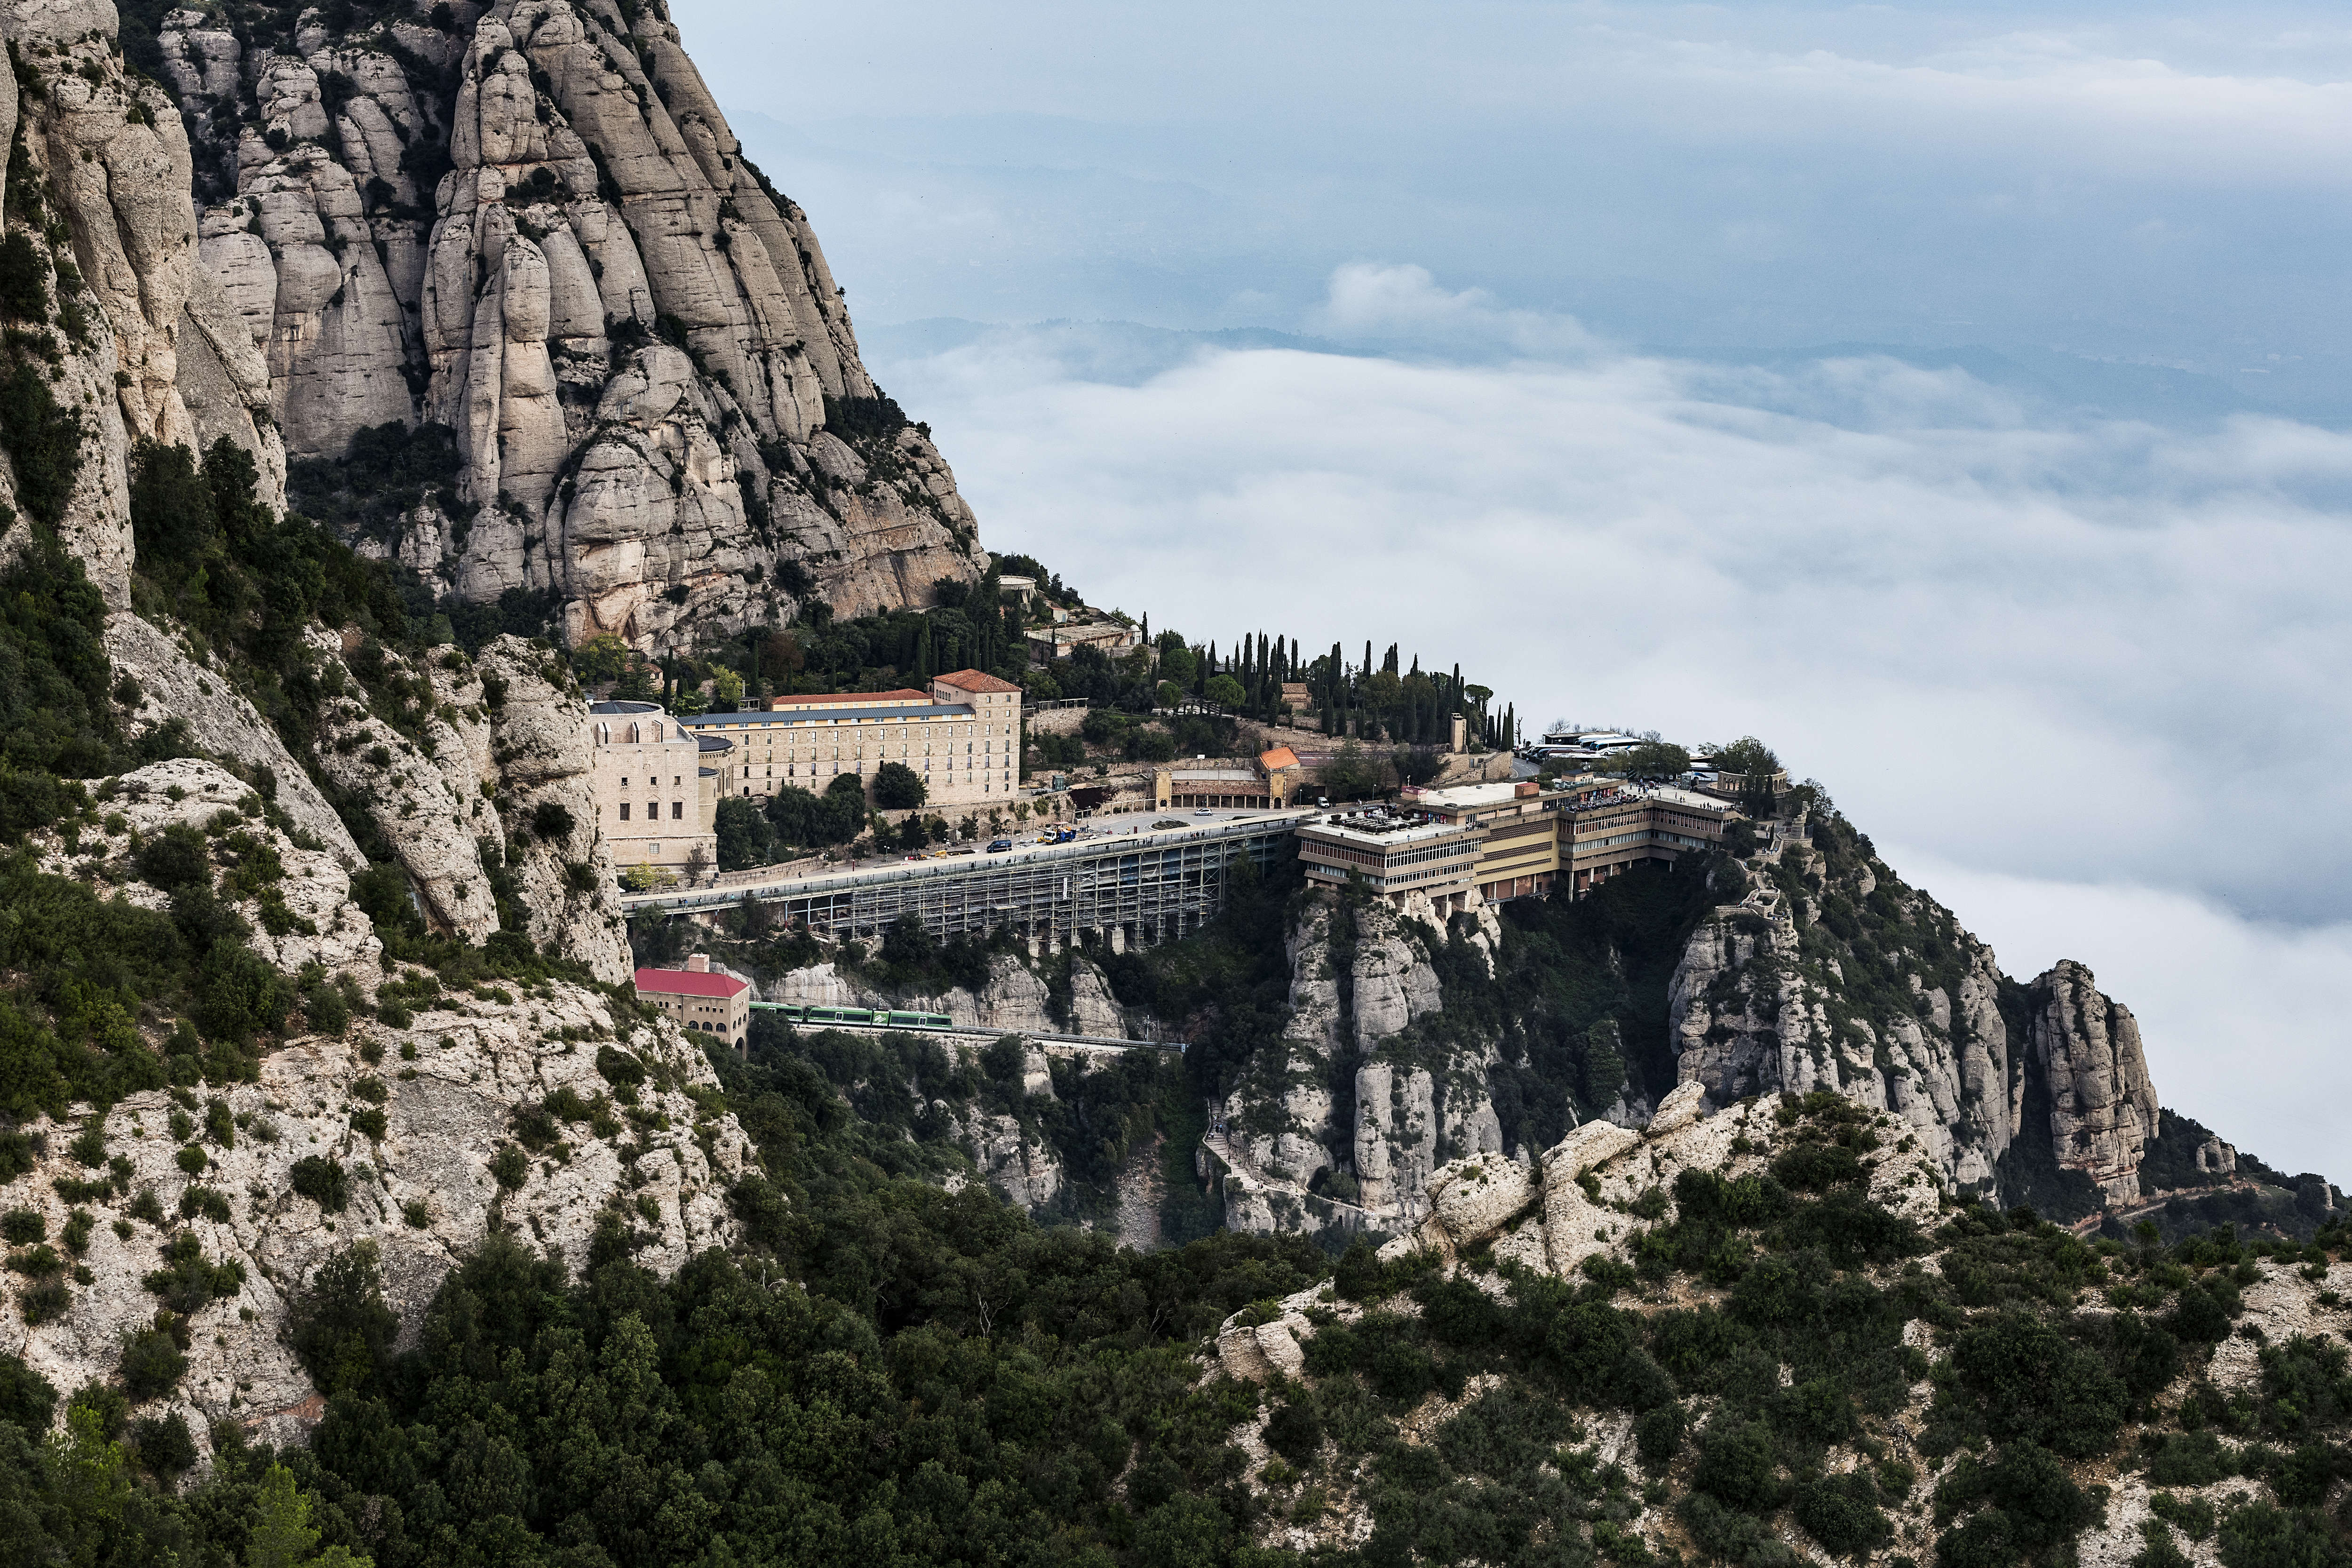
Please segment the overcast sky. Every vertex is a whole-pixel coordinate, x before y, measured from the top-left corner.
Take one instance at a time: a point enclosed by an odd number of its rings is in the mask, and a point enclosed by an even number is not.
[[[2064,955],[2140,1014],[2164,1098],[2275,1163],[2352,1181],[2352,1059],[2336,1014],[2352,980],[2352,714],[2344,605],[2352,542],[2352,323],[2346,320],[2352,21],[2319,6],[1764,6],[1322,4],[788,7],[693,0],[676,16],[752,157],[812,215],[883,384],[936,432],[994,548],[1034,552],[1092,595],[1202,638],[1279,629],[1311,646],[1389,639],[1494,686],[1528,719],[1625,723],[1694,741],[1762,734],[2028,978]]]

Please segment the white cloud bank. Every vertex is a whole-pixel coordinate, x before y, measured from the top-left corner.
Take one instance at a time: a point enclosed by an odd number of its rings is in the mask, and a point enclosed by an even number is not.
[[[2009,973],[2029,978],[2064,956],[2090,964],[2104,992],[2127,1003],[2140,1021],[2151,1072],[2162,1101],[2289,1173],[2316,1169],[2342,1185],[2352,1173],[2352,1121],[2342,1110],[2352,1099],[2352,1054],[2345,1051],[2342,998],[2352,970],[2352,923],[2298,929],[2252,923],[2180,891],[2142,886],[2069,884],[1979,871],[1881,843],[1881,851],[1992,945]]]
[[[2064,954],[2084,959],[2144,1019],[2167,1097],[2274,1163],[2352,1174],[2310,1090],[2336,1071],[2331,1010],[2352,988],[2344,890],[2352,869],[2352,437],[2278,419],[2235,416],[2192,430],[2059,416],[1969,374],[1864,356],[1776,368],[1698,363],[1598,350],[1575,329],[1441,287],[1415,268],[1363,267],[1339,274],[1321,322],[1369,340],[1464,322],[1488,350],[1549,341],[1570,357],[1465,365],[1283,350],[1199,352],[1151,374],[1079,380],[1065,371],[1055,332],[999,331],[950,352],[878,366],[892,393],[931,421],[996,549],[1034,552],[1092,595],[1202,640],[1276,629],[1313,648],[1389,641],[1494,686],[1535,726],[1559,717],[1653,727],[1691,741],[1760,733],[1883,842],[1910,846],[1906,871],[1979,919],[2021,979]]]

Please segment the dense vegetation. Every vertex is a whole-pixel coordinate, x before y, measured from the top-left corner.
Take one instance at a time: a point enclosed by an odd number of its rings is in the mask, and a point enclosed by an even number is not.
[[[1654,1561],[1630,1523],[1661,1509],[1695,1558],[1759,1565],[1795,1563],[1784,1530],[1837,1557],[1889,1544],[1921,1459],[1958,1458],[1933,1487],[1933,1534],[1894,1542],[1938,1568],[2056,1560],[2102,1504],[2073,1466],[2137,1468],[2162,1489],[2242,1479],[2236,1501],[2163,1489],[2158,1513],[2194,1536],[2219,1535],[2226,1568],[2333,1568],[2349,1559],[2322,1506],[2347,1465],[2352,1384],[2342,1347],[2308,1339],[2263,1347],[2257,1387],[2227,1396],[2193,1377],[2178,1405],[2150,1403],[2230,1332],[2256,1258],[2324,1270],[2352,1237],[2248,1245],[2223,1230],[2178,1245],[2086,1243],[2030,1215],[1963,1207],[1929,1237],[1863,1199],[1839,1151],[1867,1147],[1866,1117],[1826,1095],[1780,1107],[1790,1148],[1763,1178],[1685,1170],[1637,1260],[1565,1281],[1504,1267],[1495,1293],[1415,1259],[1382,1266],[1361,1246],[1332,1263],[1304,1242],[1220,1237],[1144,1256],[1073,1228],[1042,1228],[974,1187],[945,1193],[929,1107],[961,1091],[933,1042],[761,1031],[747,1065],[720,1058],[724,1097],[768,1162],[734,1194],[753,1246],[738,1258],[709,1253],[665,1283],[637,1266],[629,1213],[609,1210],[576,1273],[495,1238],[443,1284],[414,1349],[395,1354],[371,1251],[354,1247],[299,1300],[289,1337],[331,1400],[311,1447],[272,1453],[222,1426],[215,1469],[183,1497],[161,1486],[192,1454],[170,1421],[127,1422],[120,1393],[79,1390],[65,1429],[42,1438],[58,1393],[0,1358],[0,1550],[10,1562],[299,1562],[335,1547],[379,1563],[914,1563],[1286,1564],[1306,1559],[1249,1542],[1348,1508],[1370,1521],[1369,1539],[1328,1562],[1542,1564]],[[1250,1321],[1322,1279],[1303,1379],[1259,1388],[1200,1378],[1192,1350],[1232,1312]],[[1227,1433],[1256,1421],[1274,1459],[1255,1468]],[[1630,1418],[1633,1442],[1622,1463],[1599,1458],[1601,1432]],[[964,1088],[984,1103],[1018,1062],[992,1061]],[[1400,1423],[1435,1395],[1448,1414],[1408,1442]],[[1913,1442],[1897,1436],[1922,1376],[1933,1396]],[[1905,1331],[1916,1321],[1937,1348],[1933,1365]],[[2161,1415],[2154,1433],[2128,1445],[2133,1422]],[[310,1533],[292,1557],[254,1555]]]

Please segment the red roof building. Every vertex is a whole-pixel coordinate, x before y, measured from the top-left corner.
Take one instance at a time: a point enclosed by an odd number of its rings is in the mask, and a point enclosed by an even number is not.
[[[641,999],[656,1006],[687,1030],[724,1040],[740,1053],[746,1052],[752,991],[747,982],[732,976],[709,972],[709,957],[697,953],[685,970],[641,968],[635,972],[635,984]]]
[[[712,998],[730,998],[748,989],[747,983],[735,977],[717,973],[642,968],[635,971],[635,984],[640,994],[659,993]]]
[[[952,687],[961,691],[990,693],[1018,693],[1023,689],[1019,686],[974,668],[964,669],[935,677],[935,683]]]

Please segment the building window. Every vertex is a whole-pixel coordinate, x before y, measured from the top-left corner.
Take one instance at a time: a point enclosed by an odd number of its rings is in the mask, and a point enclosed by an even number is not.
[[[619,804],[619,820],[625,821],[630,820],[630,806],[626,802]]]
[[[683,802],[672,802],[672,820],[682,820],[683,815]]]

